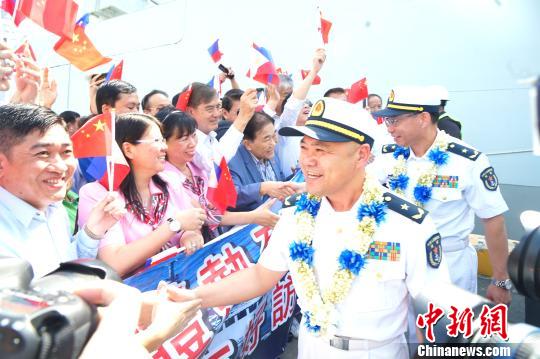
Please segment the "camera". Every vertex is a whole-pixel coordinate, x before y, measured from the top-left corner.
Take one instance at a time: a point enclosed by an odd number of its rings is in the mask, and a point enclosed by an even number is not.
[[[234,78],[234,75],[231,75],[229,69],[223,65],[221,64],[218,65],[219,70],[220,70],[224,73],[225,73],[227,78],[232,79]]]
[[[98,260],[80,260],[62,263],[59,268],[45,277],[32,281],[33,272],[29,262],[16,258],[0,257],[0,358],[77,358],[87,341],[96,329],[97,323],[97,312],[95,306],[88,303],[71,293],[75,286],[88,281],[99,279],[110,279],[120,281],[119,276],[108,266]]]

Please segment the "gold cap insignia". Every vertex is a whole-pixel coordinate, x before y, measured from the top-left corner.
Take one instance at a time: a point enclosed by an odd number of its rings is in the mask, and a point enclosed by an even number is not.
[[[389,102],[393,102],[394,101],[395,93],[394,95],[394,90],[391,90],[388,100]]]
[[[310,115],[310,117],[314,116],[315,117],[321,117],[325,109],[325,104],[323,100],[318,100],[313,106]]]

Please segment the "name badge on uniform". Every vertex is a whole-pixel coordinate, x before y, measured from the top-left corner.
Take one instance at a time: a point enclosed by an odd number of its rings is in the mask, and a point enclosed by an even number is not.
[[[400,242],[393,242],[373,241],[370,245],[368,252],[368,258],[377,260],[394,261],[400,261]]]
[[[435,234],[426,241],[426,254],[428,265],[433,268],[439,268],[442,258],[442,252],[441,237],[439,233]]]
[[[432,187],[445,188],[458,188],[459,176],[450,176],[436,175],[436,177],[434,178]]]

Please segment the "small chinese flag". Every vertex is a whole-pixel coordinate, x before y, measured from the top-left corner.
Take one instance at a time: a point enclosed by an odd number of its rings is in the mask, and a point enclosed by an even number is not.
[[[192,91],[192,85],[190,84],[188,88],[183,92],[180,95],[176,104],[176,108],[181,111],[185,112],[187,108],[190,98]]]
[[[220,164],[214,163],[214,173],[210,175],[215,177],[216,183],[211,183],[215,181],[209,181],[209,184],[207,192],[207,199],[223,214],[229,206],[235,208],[237,199],[237,192],[228,167],[225,158],[221,156]]]
[[[111,113],[104,113],[93,118],[87,122],[77,131],[71,136],[71,139],[73,144],[74,156],[77,158],[98,157],[111,155],[111,145],[112,141],[111,128]]]
[[[31,46],[28,41],[26,41],[13,52],[20,57],[32,58],[31,59],[35,62],[37,62],[37,60],[34,52],[32,47]]]
[[[348,92],[348,102],[352,103],[356,103],[368,97],[368,90],[366,80],[366,78],[362,78],[362,79],[358,81],[351,85],[351,87]]]
[[[54,49],[57,53],[67,59],[69,62],[82,71],[86,71],[95,67],[111,61],[111,59],[102,55],[95,47],[91,41],[85,33],[84,25],[78,24],[75,27],[74,33],[72,38],[63,37],[55,44]]]
[[[321,79],[317,74],[312,83],[312,85],[317,85],[321,83]],[[307,70],[301,70],[301,73],[302,79],[305,79],[309,73],[311,71]]]
[[[116,80],[120,80],[122,79],[123,67],[123,60],[121,60],[117,65],[113,65],[107,74],[105,81]]]
[[[14,0],[0,0],[0,9],[1,9],[5,11],[11,15],[13,15],[15,11],[15,5],[16,1]]]
[[[26,17],[30,19],[48,31],[63,37],[71,38],[73,34],[78,7],[77,3],[72,0],[19,0],[15,18],[15,22],[17,25]]]
[[[328,44],[328,40],[331,27],[332,27],[332,22],[331,22],[327,20],[322,17],[322,13],[320,13],[320,26],[319,30],[321,34],[322,38],[324,44]]]

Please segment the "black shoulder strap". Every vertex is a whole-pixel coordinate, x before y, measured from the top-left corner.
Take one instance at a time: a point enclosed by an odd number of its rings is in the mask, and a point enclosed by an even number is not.
[[[470,160],[474,161],[480,156],[481,152],[454,142],[449,142],[447,151],[466,158]]]
[[[382,153],[392,153],[396,151],[397,145],[395,144],[387,144],[382,146]]]
[[[384,202],[386,203],[389,209],[402,215],[417,223],[421,224],[428,213],[428,211],[390,192],[385,192],[383,195]]]

